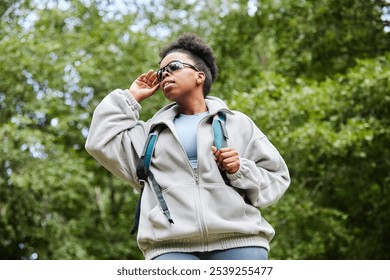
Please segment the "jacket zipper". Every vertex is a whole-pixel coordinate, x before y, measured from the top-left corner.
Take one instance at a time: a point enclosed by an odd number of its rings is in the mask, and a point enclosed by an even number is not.
[[[181,143],[179,139],[174,132],[172,132],[178,143],[186,159],[187,164],[192,171],[196,187],[196,196],[195,209],[196,213],[193,213],[196,215],[198,224],[200,229],[200,233],[202,245],[202,247],[206,247],[206,241],[207,237],[206,228],[203,216],[203,210],[201,206],[202,205],[201,200],[200,182],[199,177],[198,168],[193,168],[191,163],[189,160],[185,150]],[[199,159],[198,161],[198,167],[199,165]]]
[[[205,251],[208,251],[208,241],[207,230],[204,219],[204,214],[202,205],[201,192],[199,179],[198,168],[194,168],[193,170],[195,182],[196,184],[197,197],[196,206],[197,213],[200,230],[201,236],[202,237],[201,241]]]
[[[201,237],[203,244],[204,251],[208,251],[209,244],[208,239],[208,232],[204,217],[204,213],[202,205],[202,201],[200,184],[199,175],[199,169],[200,159],[198,155],[197,157],[198,159],[196,168],[193,168],[194,177],[196,185],[196,189],[198,196],[196,205],[197,207],[197,214],[199,218],[199,222]],[[200,120],[199,124],[198,122],[197,133],[199,130],[199,126],[203,124],[204,123],[206,119],[210,118],[210,114]],[[197,143],[197,148],[198,146],[199,148],[199,143]],[[198,136],[197,138],[197,142],[198,142]]]
[[[200,188],[199,171],[198,173],[199,165],[199,156],[198,159],[198,166],[195,168],[193,168],[189,160],[185,150],[176,134],[176,133],[171,130],[173,134],[178,142],[185,156],[188,166],[192,169],[194,180],[195,180],[196,188],[197,195],[195,209],[196,207],[196,215],[198,218],[198,222],[199,224],[202,244],[206,252],[207,250],[208,252],[208,240],[207,229],[204,218],[204,214],[202,206],[201,192]],[[204,122],[204,120],[208,118],[210,116],[206,116],[199,122],[198,127]]]

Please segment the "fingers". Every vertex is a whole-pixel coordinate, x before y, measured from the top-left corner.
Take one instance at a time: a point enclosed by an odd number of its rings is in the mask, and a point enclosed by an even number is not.
[[[151,96],[159,89],[160,84],[158,81],[157,77],[157,73],[152,70],[149,70],[149,71],[140,75],[131,85],[129,89],[130,93],[135,98],[137,102],[140,102],[145,99],[150,97]]]
[[[148,73],[143,73],[137,80],[141,83],[142,83],[147,86],[151,88],[155,87],[155,86],[159,85],[159,82],[157,78],[157,72],[154,72],[152,69],[147,72]]]
[[[226,164],[224,168],[227,172],[231,174],[235,173],[239,170],[240,166],[240,164],[239,160],[240,159],[236,160],[230,163]]]
[[[219,150],[217,150],[215,146],[212,146],[212,151],[214,155],[216,161],[218,165],[229,173],[234,173],[238,171],[240,167],[240,163],[239,154],[232,148],[223,148]]]

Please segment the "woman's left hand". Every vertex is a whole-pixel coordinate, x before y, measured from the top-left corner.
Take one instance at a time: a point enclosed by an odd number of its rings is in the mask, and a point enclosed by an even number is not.
[[[238,152],[232,148],[222,148],[219,150],[214,146],[211,147],[214,156],[217,163],[222,169],[231,174],[235,173],[239,170],[240,166],[240,160]]]

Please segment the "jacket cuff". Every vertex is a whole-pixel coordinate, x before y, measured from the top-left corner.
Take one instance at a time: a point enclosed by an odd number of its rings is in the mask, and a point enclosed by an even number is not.
[[[128,89],[122,91],[122,95],[123,95],[127,98],[127,102],[130,107],[135,110],[139,111],[143,108],[142,107],[135,99],[130,93]]]
[[[239,178],[243,177],[243,176],[247,171],[244,167],[243,162],[240,157],[240,167],[238,171],[234,173],[230,174],[231,173],[226,172],[227,178],[231,181],[235,180]]]

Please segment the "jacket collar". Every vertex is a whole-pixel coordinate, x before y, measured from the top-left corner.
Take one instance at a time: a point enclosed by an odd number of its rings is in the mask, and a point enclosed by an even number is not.
[[[165,106],[161,109],[154,115],[150,121],[151,123],[151,130],[157,125],[164,123],[169,126],[169,125],[173,120],[180,112],[176,103],[172,103]],[[222,111],[226,112],[228,114],[234,115],[234,114],[221,99],[211,96],[207,96],[205,100],[209,111],[209,116],[213,116],[217,114]]]

